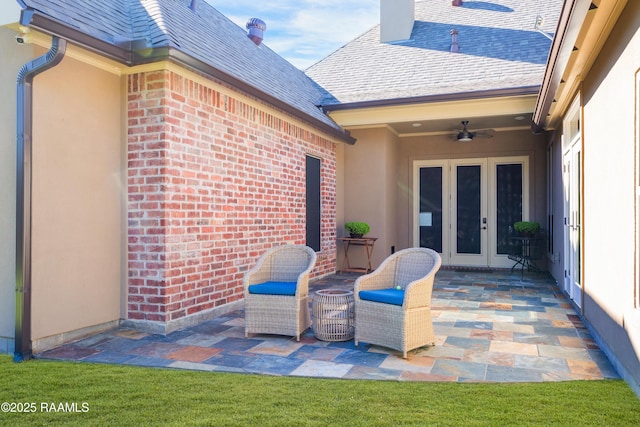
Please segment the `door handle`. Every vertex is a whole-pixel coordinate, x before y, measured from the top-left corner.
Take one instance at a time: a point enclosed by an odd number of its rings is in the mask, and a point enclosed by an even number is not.
[[[487,229],[487,219],[488,218],[484,217],[482,219],[482,229]]]

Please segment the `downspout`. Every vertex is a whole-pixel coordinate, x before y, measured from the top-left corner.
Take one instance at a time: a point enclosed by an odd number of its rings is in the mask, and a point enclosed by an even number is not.
[[[31,166],[32,160],[32,84],[35,76],[59,64],[65,54],[67,44],[66,40],[53,36],[50,50],[45,54],[29,62],[20,69],[17,80],[17,167],[16,174],[17,178],[16,197],[16,297],[15,342],[14,361],[28,360],[32,357],[31,336],[31,226],[32,170]]]

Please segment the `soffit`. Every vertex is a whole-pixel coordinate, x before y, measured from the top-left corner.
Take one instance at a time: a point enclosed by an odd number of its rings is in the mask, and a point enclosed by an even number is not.
[[[65,56],[77,60],[81,62],[116,75],[121,75],[126,73],[127,68],[121,64],[115,61],[72,44],[68,44],[66,49]],[[41,47],[46,50],[50,49],[52,36],[32,29],[27,27],[21,26],[17,23],[6,26],[24,36],[28,41],[27,43]]]
[[[17,21],[20,16],[21,8],[17,1],[2,1],[0,4],[0,27],[10,24]]]
[[[469,120],[469,129],[473,131],[480,129],[493,129],[497,132],[530,128],[532,113],[536,103],[537,94],[527,95],[443,102],[347,109],[333,111],[329,114],[339,125],[348,130],[382,127],[387,127],[400,137],[449,134],[461,129],[461,120]]]

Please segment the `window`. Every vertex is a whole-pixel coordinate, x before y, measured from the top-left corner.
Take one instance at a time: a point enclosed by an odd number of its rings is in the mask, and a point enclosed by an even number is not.
[[[321,247],[321,163],[320,159],[306,155],[306,244],[316,251],[320,251]]]

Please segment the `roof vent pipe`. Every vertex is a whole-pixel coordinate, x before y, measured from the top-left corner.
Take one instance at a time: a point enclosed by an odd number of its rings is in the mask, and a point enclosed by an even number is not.
[[[265,22],[258,18],[252,18],[247,21],[246,26],[248,30],[248,36],[255,44],[259,46],[263,40],[263,35],[267,28]]]
[[[459,46],[457,42],[457,38],[458,32],[456,29],[452,29],[450,32],[450,33],[452,37],[452,42],[450,48],[450,52],[456,53],[459,52]]]
[[[197,8],[198,2],[198,0],[191,0],[191,2],[189,8],[193,11],[195,12]]]

